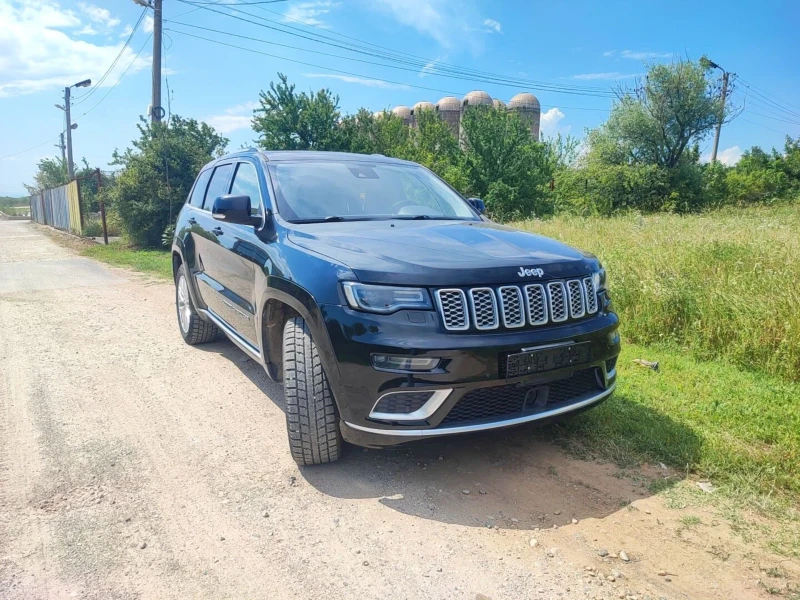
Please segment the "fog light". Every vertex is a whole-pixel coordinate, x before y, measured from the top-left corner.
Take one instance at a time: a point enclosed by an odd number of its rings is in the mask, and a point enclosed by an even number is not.
[[[620,343],[620,337],[618,331],[613,331],[608,334],[608,346],[612,346],[616,345]]]
[[[441,358],[415,357],[411,357],[397,356],[376,354],[372,356],[372,363],[375,368],[389,370],[416,371],[430,371],[436,368],[441,363]]]

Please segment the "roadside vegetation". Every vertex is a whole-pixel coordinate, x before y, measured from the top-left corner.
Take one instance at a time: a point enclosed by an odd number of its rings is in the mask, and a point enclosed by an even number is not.
[[[169,252],[161,249],[143,249],[131,246],[124,242],[113,242],[108,245],[96,244],[88,247],[81,251],[83,255],[102,261],[115,266],[131,268],[143,272],[170,279],[172,278],[172,269],[171,256]]]

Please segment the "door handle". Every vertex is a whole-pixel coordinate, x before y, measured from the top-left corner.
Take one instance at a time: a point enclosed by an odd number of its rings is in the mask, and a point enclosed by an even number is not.
[[[219,236],[223,235],[223,230],[220,228],[222,227],[217,227],[213,229],[212,232],[214,235]]]
[[[190,225],[196,225],[197,223],[196,219],[192,217],[188,219],[187,223]]]

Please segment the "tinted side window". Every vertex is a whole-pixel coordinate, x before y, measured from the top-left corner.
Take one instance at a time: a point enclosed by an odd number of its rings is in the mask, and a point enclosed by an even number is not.
[[[215,168],[205,197],[203,208],[210,211],[216,198],[221,196],[227,194],[227,185],[233,168],[233,164],[225,164]]]
[[[261,216],[260,191],[257,172],[253,164],[246,162],[240,162],[237,167],[230,193],[234,195],[246,195],[250,197],[251,203],[251,216]]]
[[[189,204],[196,207],[202,207],[204,196],[211,174],[211,169],[204,170],[206,171],[201,172],[197,179],[189,199]]]

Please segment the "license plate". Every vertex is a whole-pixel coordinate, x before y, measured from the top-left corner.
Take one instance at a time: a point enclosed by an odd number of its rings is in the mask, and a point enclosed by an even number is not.
[[[506,378],[510,378],[533,374],[588,363],[590,359],[590,342],[573,344],[518,353],[508,355],[506,361]]]

